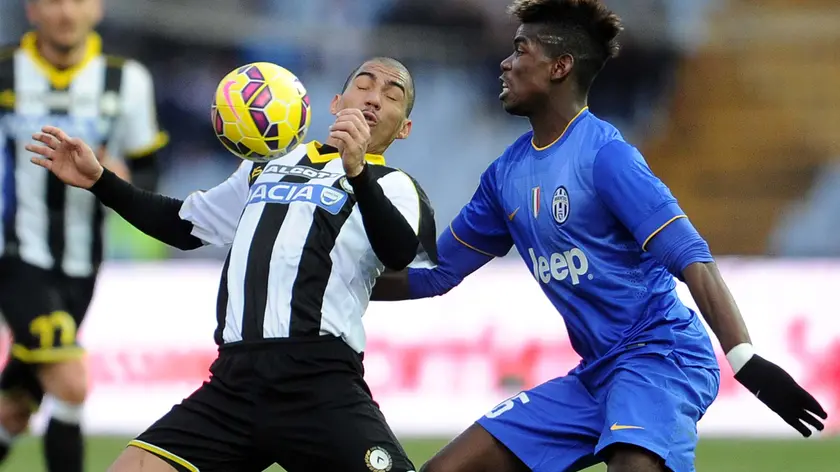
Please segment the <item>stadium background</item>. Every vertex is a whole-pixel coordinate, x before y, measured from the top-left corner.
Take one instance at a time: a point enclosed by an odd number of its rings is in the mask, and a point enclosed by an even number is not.
[[[761,351],[805,383],[831,413],[828,433],[816,440],[803,441],[725,374],[718,400],[701,423],[698,471],[739,472],[836,471],[840,444],[832,433],[840,430],[840,321],[834,295],[840,284],[840,63],[840,5],[832,0],[606,0],[625,20],[624,53],[605,69],[592,92],[591,111],[619,126],[676,194],[717,255]],[[528,123],[505,115],[498,104],[498,62],[509,53],[513,28],[502,13],[508,0],[107,0],[107,17],[100,29],[107,51],[136,58],[148,65],[155,79],[161,125],[172,135],[171,145],[163,152],[161,192],[179,197],[221,181],[235,168],[238,159],[225,153],[210,129],[208,106],[217,81],[234,66],[257,60],[273,61],[294,71],[309,88],[314,112],[309,139],[320,139],[331,120],[326,107],[352,68],[372,53],[403,58],[415,75],[417,90],[413,135],[389,150],[390,161],[420,180],[436,208],[437,227],[443,227],[469,198],[484,167],[525,129]],[[561,320],[552,311],[515,254],[491,264],[445,298],[396,305],[373,304],[366,319],[370,342],[366,369],[374,393],[418,465],[470,421],[521,388],[563,373],[575,363]],[[90,349],[93,392],[84,417],[90,438],[90,471],[103,471],[126,441],[200,384],[213,357],[213,305],[222,250],[203,249],[189,254],[167,249],[134,232],[113,214],[109,220],[108,261],[82,338]],[[0,3],[0,42],[13,43],[26,28],[21,1]],[[28,437],[2,470],[42,471],[38,442]]]

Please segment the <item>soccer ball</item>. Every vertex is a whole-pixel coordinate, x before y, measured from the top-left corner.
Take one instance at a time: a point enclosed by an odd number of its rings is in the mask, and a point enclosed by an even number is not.
[[[218,85],[211,110],[211,119],[216,136],[229,151],[241,158],[256,162],[265,162],[282,156],[292,151],[304,140],[311,121],[310,104],[306,89],[298,78],[288,70],[273,63],[259,62],[240,66],[225,76]]]

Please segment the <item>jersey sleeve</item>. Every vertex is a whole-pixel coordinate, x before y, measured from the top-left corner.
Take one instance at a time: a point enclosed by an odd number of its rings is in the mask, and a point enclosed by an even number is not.
[[[194,192],[187,197],[180,209],[179,215],[182,219],[193,223],[192,235],[211,245],[222,246],[232,243],[239,219],[247,200],[249,189],[248,176],[253,166],[251,162],[243,161],[237,170],[226,180],[210,190]]]
[[[153,153],[166,145],[169,139],[166,133],[160,130],[157,119],[153,81],[151,74],[144,66],[137,62],[129,60],[125,63],[123,71],[123,84],[121,92],[123,105],[120,120],[120,130],[119,139],[111,153],[121,158],[130,159],[140,158]]]
[[[434,217],[434,210],[428,197],[418,182],[404,172],[396,171],[390,173],[379,179],[379,183],[385,195],[405,219],[418,237],[419,243],[416,257],[409,266],[414,267],[431,267],[437,263],[436,227]]]
[[[598,152],[593,165],[593,178],[596,191],[600,198],[614,215],[632,234],[644,251],[652,238],[673,222],[686,216],[668,187],[653,173],[638,150],[625,142],[616,140],[607,144]]]
[[[496,174],[499,160],[489,166],[482,175],[478,187],[471,200],[460,212],[450,224],[450,230],[454,238],[460,243],[478,252],[488,256],[502,257],[508,253],[513,245],[513,241],[506,223],[503,209],[498,199],[500,189]]]

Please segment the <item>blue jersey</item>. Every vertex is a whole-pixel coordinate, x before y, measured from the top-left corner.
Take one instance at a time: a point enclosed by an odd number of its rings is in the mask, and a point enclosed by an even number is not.
[[[675,277],[645,249],[651,239],[671,223],[685,216],[668,188],[652,173],[640,153],[625,141],[617,129],[584,109],[570,124],[558,140],[542,149],[532,145],[532,132],[525,133],[503,153],[483,174],[474,197],[453,222],[450,229],[457,240],[479,252],[495,256],[504,256],[514,245],[543,291],[563,317],[574,349],[583,359],[581,370],[629,349],[647,350],[664,354],[675,352],[689,365],[718,368],[709,337],[696,314],[677,298]]]

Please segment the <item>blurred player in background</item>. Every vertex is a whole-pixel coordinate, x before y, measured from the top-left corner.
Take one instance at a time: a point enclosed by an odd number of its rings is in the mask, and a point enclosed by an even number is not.
[[[75,336],[93,295],[96,276],[103,256],[104,207],[88,192],[66,186],[46,170],[31,165],[24,147],[33,134],[46,124],[56,124],[93,144],[101,162],[127,178],[131,170],[147,186],[154,186],[155,152],[166,143],[166,135],[158,130],[151,75],[141,64],[101,54],[101,38],[92,30],[102,18],[102,0],[26,0],[26,11],[34,30],[23,37],[19,46],[0,53],[0,184],[2,199],[2,227],[0,249],[0,309],[15,338],[10,357],[0,379],[0,459],[6,456],[14,438],[26,428],[33,409],[38,407],[46,391],[54,401],[44,440],[46,462],[50,472],[82,472],[83,444],[80,426],[82,406],[86,396],[87,380],[82,350]]]
[[[184,201],[140,190],[101,167],[86,143],[53,127],[34,137],[43,144],[26,148],[42,156],[32,161],[48,168],[68,184],[87,189],[143,232],[183,251],[207,245],[232,246],[223,267],[217,303],[217,329],[214,338],[220,349],[209,380],[134,440],[111,467],[111,472],[260,472],[276,461],[289,472],[330,471],[365,472],[376,471],[413,472],[413,465],[391,431],[364,381],[362,360],[366,342],[362,317],[368,304],[372,283],[384,268],[399,270],[411,264],[430,266],[436,262],[434,221],[431,206],[421,188],[406,174],[385,165],[383,154],[393,141],[409,136],[414,95],[413,80],[404,66],[391,58],[374,58],[354,70],[329,109],[337,117],[324,144],[313,141],[267,163],[244,162],[226,181],[206,192],[194,192]]]
[[[564,317],[572,344],[583,361],[567,375],[520,393],[497,406],[442,450],[420,470],[428,472],[576,471],[604,461],[610,472],[693,472],[698,422],[718,393],[720,374],[712,343],[698,316],[679,301],[674,276],[685,282],[705,319],[719,339],[738,381],[804,436],[811,436],[809,425],[821,431],[826,414],[818,402],[779,367],[754,353],[748,331],[702,237],[698,234],[667,187],[652,172],[639,152],[612,126],[587,111],[587,97],[591,83],[607,61],[619,52],[620,19],[596,0],[516,0],[510,10],[521,24],[514,39],[514,53],[501,63],[501,100],[507,113],[528,118],[532,128],[505,151],[484,173],[473,197],[438,240],[439,264],[435,269],[413,269],[381,277],[374,287],[372,300],[414,299],[444,294],[472,272],[515,247],[552,303]]]

